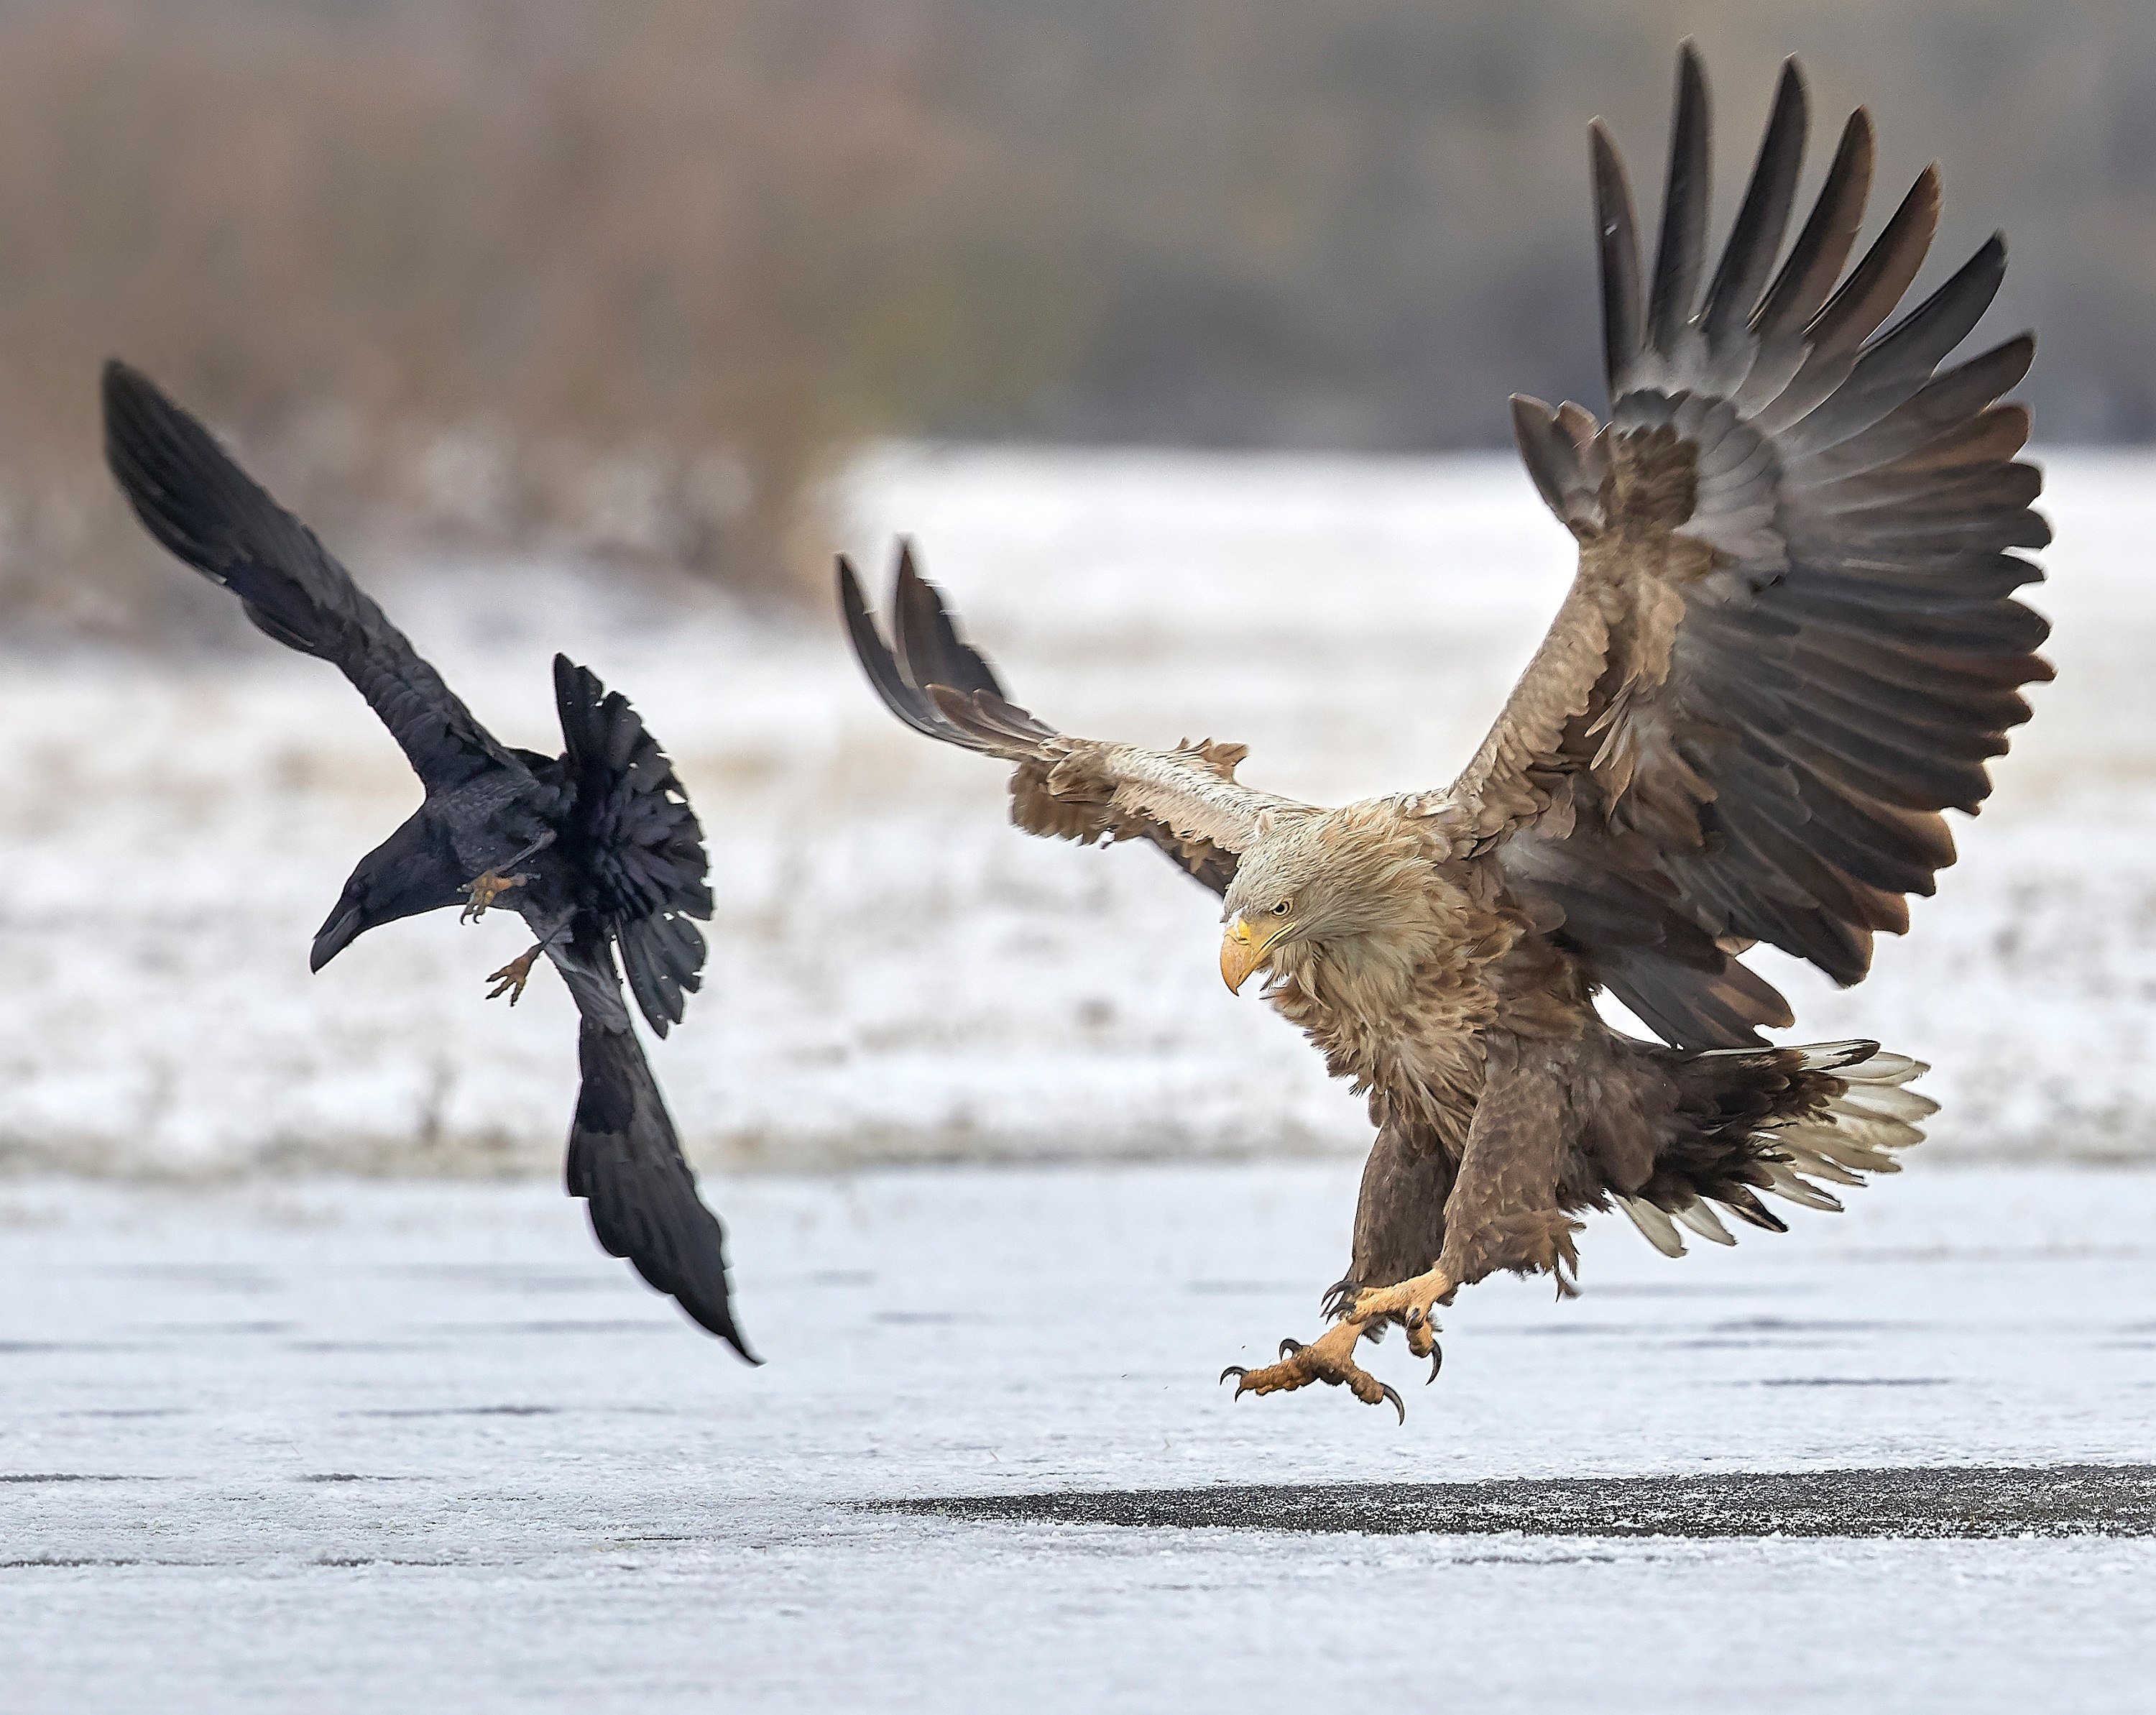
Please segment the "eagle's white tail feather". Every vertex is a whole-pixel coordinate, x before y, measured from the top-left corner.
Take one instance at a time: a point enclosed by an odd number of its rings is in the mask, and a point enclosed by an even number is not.
[[[1768,1177],[1756,1189],[1815,1210],[1840,1211],[1842,1203],[1815,1179],[1845,1186],[1863,1185],[1866,1175],[1899,1172],[1896,1153],[1922,1140],[1921,1122],[1938,1110],[1933,1099],[1902,1087],[1930,1068],[1905,1055],[1881,1051],[1868,1040],[1808,1045],[1767,1053],[1798,1056],[1798,1070],[1831,1074],[1844,1087],[1822,1105],[1752,1133],[1760,1150],[1757,1165]],[[1731,1245],[1736,1240],[1709,1202],[1697,1197],[1682,1207],[1665,1208],[1642,1198],[1617,1197],[1614,1199],[1657,1250],[1673,1257],[1686,1254],[1680,1226],[1712,1243]],[[1717,1050],[1697,1055],[1701,1059],[1759,1055],[1758,1050]],[[1759,1224],[1756,1203],[1746,1219]]]
[[[1618,1196],[1614,1200],[1652,1245],[1664,1255],[1673,1257],[1685,1255],[1685,1245],[1668,1214],[1645,1199]]]
[[[1769,1176],[1768,1184],[1762,1189],[1799,1205],[1825,1212],[1840,1212],[1844,1206],[1838,1199],[1799,1176],[1790,1163],[1777,1159],[1763,1163]]]
[[[1705,1200],[1697,1199],[1674,1210],[1674,1218],[1702,1238],[1718,1245],[1734,1245],[1736,1240]]]
[[[1774,1181],[1767,1189],[1809,1207],[1840,1209],[1840,1202],[1800,1175],[1807,1173],[1841,1184],[1862,1184],[1864,1173],[1897,1173],[1901,1167],[1892,1153],[1920,1142],[1923,1134],[1917,1122],[1938,1111],[1936,1101],[1901,1086],[1929,1069],[1907,1056],[1873,1050],[1864,1059],[1837,1065],[1825,1047],[1801,1050],[1819,1070],[1831,1070],[1846,1086],[1820,1111],[1761,1132],[1778,1159],[1767,1163]],[[1841,1053],[1866,1045],[1828,1045]]]

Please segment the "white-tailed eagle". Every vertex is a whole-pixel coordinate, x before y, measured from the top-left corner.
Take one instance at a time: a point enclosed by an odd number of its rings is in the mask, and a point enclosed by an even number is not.
[[[960,639],[940,594],[901,557],[887,647],[843,562],[839,594],[855,649],[891,711],[927,735],[1014,763],[1013,819],[1024,830],[1081,841],[1147,840],[1224,899],[1221,970],[1232,989],[1262,969],[1271,1002],[1368,1100],[1378,1135],[1363,1176],[1348,1276],[1329,1294],[1330,1332],[1239,1378],[1238,1394],[1342,1383],[1368,1404],[1399,1397],[1354,1362],[1358,1342],[1399,1322],[1414,1353],[1436,1359],[1435,1307],[1496,1270],[1548,1273],[1571,1291],[1581,1213],[1617,1206],[1665,1253],[1681,1252],[1681,1230],[1727,1244],[1724,1217],[1782,1231],[1761,1194],[1833,1210],[1833,1185],[1890,1169],[1934,1104],[1902,1086],[1923,1068],[1869,1041],[1774,1048],[1758,1032],[1794,1022],[1784,999],[1738,958],[1764,942],[1851,984],[1954,853],[1943,809],[1974,814],[1991,788],[1985,765],[2030,712],[2019,688],[2045,677],[2046,621],[2013,598],[2041,573],[2025,552],[2047,542],[2024,408],[1999,402],[2030,364],[2027,335],[1943,367],[1994,298],[2005,264],[1999,238],[1889,327],[1934,234],[1938,176],[1928,169],[1852,267],[1875,156],[1869,116],[1850,118],[1811,211],[1786,248],[1809,125],[1806,86],[1790,62],[1727,243],[1708,266],[1708,95],[1698,58],[1681,52],[1666,189],[1651,270],[1643,275],[1626,174],[1603,127],[1590,131],[1609,415],[1515,398],[1515,436],[1535,486],[1579,545],[1575,583],[1486,741],[1450,786],[1325,809],[1255,790],[1235,779],[1243,747],[1209,742],[1161,750],[1068,737],[1009,702],[985,659]],[[1595,1008],[1607,990],[1663,1040],[1621,1034]]]

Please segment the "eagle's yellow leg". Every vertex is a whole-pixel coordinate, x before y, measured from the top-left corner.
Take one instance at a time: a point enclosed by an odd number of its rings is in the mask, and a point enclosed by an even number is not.
[[[501,968],[490,974],[485,980],[495,985],[485,997],[490,1000],[506,994],[513,1008],[521,999],[536,962],[544,951],[543,945],[535,944],[531,949]]]
[[[468,902],[460,915],[460,922],[470,922],[480,917],[498,901],[501,895],[532,880],[531,875],[521,872],[505,875],[489,870],[459,890],[468,895]]]
[[[1347,1386],[1364,1404],[1393,1403],[1404,1422],[1405,1408],[1395,1389],[1373,1377],[1353,1361],[1356,1344],[1382,1319],[1397,1317],[1405,1324],[1410,1352],[1418,1358],[1431,1357],[1436,1353],[1435,1307],[1451,1297],[1456,1284],[1440,1271],[1435,1270],[1390,1286],[1361,1290],[1333,1327],[1310,1345],[1283,1341],[1283,1355],[1278,1362],[1253,1371],[1233,1365],[1222,1374],[1238,1377],[1236,1395],[1294,1390],[1314,1382]]]

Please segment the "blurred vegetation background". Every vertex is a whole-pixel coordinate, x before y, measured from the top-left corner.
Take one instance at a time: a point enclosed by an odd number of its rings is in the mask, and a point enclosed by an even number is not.
[[[279,491],[331,530],[379,528],[687,568],[760,599],[823,585],[817,485],[863,439],[883,434],[1394,449],[1499,444],[1510,391],[1599,400],[1584,126],[1612,121],[1647,209],[1656,203],[1674,44],[1697,34],[1715,75],[1721,206],[1733,203],[1780,57],[1799,51],[1813,76],[1816,176],[1845,108],[1870,103],[1883,132],[1877,221],[1926,160],[1945,166],[1948,210],[1934,279],[1999,226],[2015,259],[1997,330],[2037,325],[2043,343],[2029,393],[2045,440],[2147,439],[2156,419],[2156,5],[2121,0],[0,0],[0,610],[13,632],[180,634],[229,617],[157,561],[123,518],[95,460],[95,370],[108,352],[128,355],[235,437]]]

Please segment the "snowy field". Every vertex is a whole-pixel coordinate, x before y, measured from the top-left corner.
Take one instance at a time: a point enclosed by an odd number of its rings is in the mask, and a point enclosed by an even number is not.
[[[1427,1389],[1396,1340],[1371,1358],[1409,1397],[1405,1426],[1334,1391],[1233,1403],[1213,1376],[1315,1326],[1316,1286],[1336,1273],[1353,1174],[1339,1163],[931,1170],[726,1178],[747,1327],[772,1361],[746,1368],[591,1247],[577,1209],[549,1187],[294,1183],[192,1189],[22,1179],[0,1195],[0,1705],[13,1715],[136,1711],[1030,1711],[1569,1708],[1628,1712],[2145,1711],[2155,1615],[2156,1174],[2089,1168],[1947,1168],[1918,1161],[1907,1176],[1782,1235],[1669,1262],[1612,1217],[1589,1230],[1582,1300],[1555,1306],[1540,1285],[1487,1283],[1448,1315],[1444,1374]]]
[[[745,1327],[771,1363],[745,1368],[598,1252],[554,1182],[575,1082],[572,1008],[547,974],[516,1011],[483,1002],[481,976],[524,945],[511,918],[393,925],[310,978],[305,948],[353,860],[415,801],[402,758],[341,680],[265,643],[226,660],[11,658],[0,700],[0,1709],[125,1710],[1324,1709],[1355,1704],[1645,1710],[2142,1710],[2156,1614],[2156,928],[2155,460],[2069,457],[2052,465],[2054,685],[1941,888],[1863,987],[1840,994],[1768,957],[1810,1040],[1867,1034],[1936,1062],[1934,1142],[1839,1215],[1671,1264],[1612,1219],[1589,1229],[1580,1302],[1503,1281],[1462,1297],[1434,1388],[1394,1342],[1373,1363],[1409,1396],[1406,1426],[1335,1391],[1233,1404],[1213,1377],[1317,1330],[1316,1297],[1343,1261],[1363,1120],[1285,1025],[1219,983],[1214,903],[1150,852],[1048,846],[1004,826],[1000,770],[901,731],[863,686],[833,624],[783,628],[542,567],[356,564],[475,707],[510,742],[556,748],[547,660],[563,646],[630,694],[678,758],[712,837],[718,908],[707,990],[654,1060],[732,1242]],[[1561,596],[1567,544],[1511,463],[891,453],[849,485],[847,540],[881,583],[894,533],[908,531],[1019,699],[1078,733],[1248,742],[1250,780],[1322,801],[1445,780],[1471,749]]]
[[[1001,770],[902,731],[870,698],[832,624],[782,628],[534,567],[398,566],[352,556],[416,639],[506,739],[557,749],[547,661],[560,645],[629,692],[675,755],[712,837],[718,908],[707,989],[656,1061],[698,1163],[726,1170],[821,1168],[880,1161],[1353,1155],[1366,1141],[1359,1104],[1327,1085],[1312,1055],[1255,999],[1229,997],[1215,974],[1215,906],[1148,850],[1088,851],[1022,839],[1004,826]],[[248,1171],[552,1174],[574,1090],[572,1007],[547,973],[516,1012],[483,1002],[481,977],[525,944],[507,913],[465,929],[449,913],[377,932],[311,978],[305,949],[353,860],[412,808],[417,788],[385,734],[339,677],[263,641],[225,660],[11,658],[0,691],[0,1161],[20,1170],[210,1178]],[[1569,546],[1510,458],[1439,461],[913,452],[870,460],[846,488],[847,540],[880,585],[896,531],[909,531],[1019,698],[1073,732],[1158,741],[1209,736],[1250,743],[1246,778],[1320,801],[1445,781],[1472,748],[1561,597]],[[2071,456],[2051,463],[2052,580],[2034,597],[2056,620],[2059,677],[1999,772],[2000,789],[1907,942],[1886,942],[1871,981],[1843,994],[1764,957],[1798,999],[1800,1040],[1870,1035],[1937,1063],[1938,1157],[2146,1160],[2156,1074],[2156,884],[2146,856],[2156,829],[2156,460]]]

